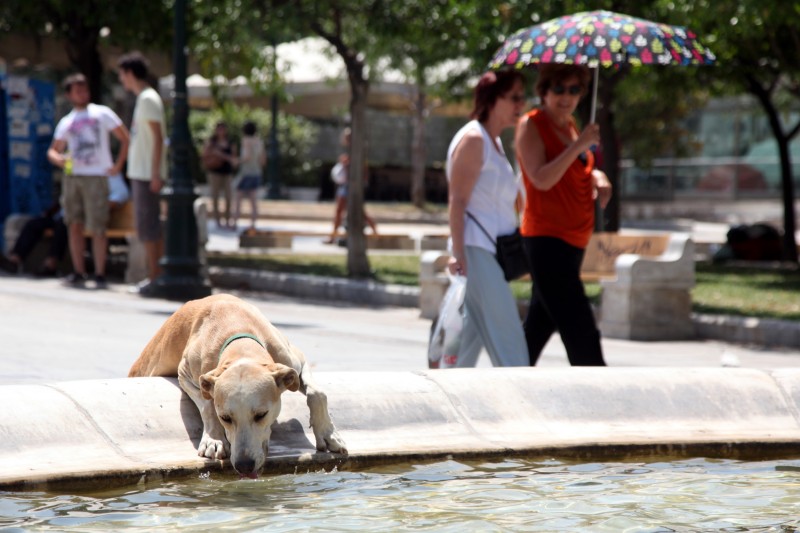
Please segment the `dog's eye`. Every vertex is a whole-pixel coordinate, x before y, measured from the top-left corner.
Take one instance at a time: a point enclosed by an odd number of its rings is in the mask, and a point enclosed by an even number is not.
[[[230,423],[232,422],[232,418],[228,415],[220,415],[220,417],[219,417],[222,421],[226,423]]]
[[[268,411],[265,412],[256,414],[254,417],[254,419],[256,422],[260,422],[261,421],[267,416],[268,412]]]

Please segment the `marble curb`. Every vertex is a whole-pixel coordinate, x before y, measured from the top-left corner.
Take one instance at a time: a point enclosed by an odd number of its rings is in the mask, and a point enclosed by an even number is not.
[[[352,469],[391,462],[430,460],[445,457],[505,457],[513,455],[575,457],[583,460],[651,455],[670,456],[794,456],[800,452],[800,369],[766,370],[730,368],[500,368],[413,372],[317,372],[317,380],[328,396],[330,412],[349,448],[349,456],[315,452],[304,397],[299,393],[284,393],[282,413],[275,425],[265,474],[329,468]],[[201,430],[198,412],[172,378],[140,378],[0,386],[0,435],[5,443],[0,452],[0,490],[54,490],[63,486],[125,484],[220,470],[234,476],[232,468],[222,462],[201,460],[195,453]]]
[[[352,280],[344,278],[264,271],[241,268],[209,267],[209,277],[214,287],[230,289],[266,291],[290,296],[320,300],[344,301],[354,303],[377,306],[418,307],[420,290],[416,287],[380,283],[370,280]]]

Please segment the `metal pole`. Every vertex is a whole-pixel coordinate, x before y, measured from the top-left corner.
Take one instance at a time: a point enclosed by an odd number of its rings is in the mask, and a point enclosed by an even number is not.
[[[271,124],[268,161],[268,182],[267,199],[278,199],[281,197],[280,192],[280,175],[279,164],[280,154],[278,136],[278,99],[277,94],[273,93],[271,97],[271,115],[272,119]]]
[[[201,273],[201,265],[198,255],[198,230],[193,205],[197,197],[189,165],[190,144],[191,140],[188,124],[188,108],[186,78],[187,73],[185,20],[186,0],[176,0],[174,17],[174,62],[175,92],[173,100],[173,135],[170,143],[171,159],[170,176],[162,195],[167,201],[168,209],[165,248],[165,254],[160,263],[164,273],[154,281],[154,295],[164,298],[185,301],[211,295],[211,286]]]
[[[589,123],[594,123],[596,116],[597,99],[599,76],[599,70],[600,66],[598,65],[593,68],[592,100],[591,103],[590,119]]]
[[[599,74],[599,65],[593,68],[592,98],[590,116],[590,123],[595,123],[596,115]],[[595,203],[595,223],[594,232],[602,232],[604,228],[604,215],[603,210],[600,206],[599,199]],[[593,145],[590,149],[594,152],[596,152],[597,145]]]

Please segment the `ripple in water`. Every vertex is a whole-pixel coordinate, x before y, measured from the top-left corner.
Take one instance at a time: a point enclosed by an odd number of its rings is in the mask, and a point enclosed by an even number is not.
[[[510,459],[501,461],[469,462],[448,461],[416,465],[404,464],[358,472],[320,472],[240,480],[224,474],[204,474],[195,479],[139,486],[92,494],[0,493],[0,527],[5,530],[100,531],[137,528],[149,531],[168,531],[183,528],[193,531],[251,531],[290,532],[316,530],[337,531],[593,531],[658,533],[677,531],[771,531],[785,533],[800,529],[800,461],[743,462],[730,460],[695,459],[666,462],[572,463],[553,460]]]

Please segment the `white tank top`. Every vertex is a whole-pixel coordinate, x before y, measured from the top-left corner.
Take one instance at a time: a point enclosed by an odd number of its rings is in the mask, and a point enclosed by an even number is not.
[[[473,130],[479,130],[483,138],[483,165],[467,206],[467,211],[478,220],[485,230],[494,238],[512,233],[518,226],[514,205],[519,189],[518,180],[504,152],[499,137],[493,141],[483,126],[476,120],[472,120],[459,130],[451,141],[447,155],[446,172],[448,183],[451,179],[451,166],[453,153],[465,134]],[[470,217],[465,216],[464,227],[464,244],[483,248],[492,253],[496,253],[496,246]],[[499,149],[495,148],[495,142]]]

